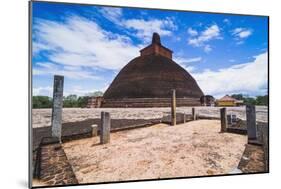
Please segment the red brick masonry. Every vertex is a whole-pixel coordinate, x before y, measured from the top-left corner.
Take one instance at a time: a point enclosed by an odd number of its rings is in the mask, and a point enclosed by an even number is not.
[[[40,181],[45,185],[61,185],[78,184],[78,182],[70,164],[69,163],[66,155],[60,143],[49,143],[51,144],[41,145],[39,153],[40,159],[38,162],[40,164],[39,167],[40,170],[38,174]]]

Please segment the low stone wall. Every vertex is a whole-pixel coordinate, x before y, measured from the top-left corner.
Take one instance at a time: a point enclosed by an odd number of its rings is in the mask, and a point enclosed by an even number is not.
[[[238,119],[238,120],[234,125],[230,126],[228,126],[227,131],[227,132],[239,134],[247,135],[247,131],[246,122],[245,120]],[[267,137],[267,133],[266,132],[268,128],[268,123],[266,122],[258,122],[260,121],[256,122],[257,128],[257,141],[261,144],[263,144],[266,137]]]
[[[243,173],[264,173],[266,172],[266,168],[264,158],[264,152],[262,146],[247,144],[245,148],[244,152],[240,161],[238,167]]]
[[[269,142],[268,133],[269,135],[268,131],[269,133],[268,127],[263,127],[262,141],[264,154],[265,167],[265,171],[268,172],[269,172]]]
[[[46,185],[50,185],[54,186],[59,185],[63,185],[78,184],[78,182],[70,164],[64,151],[61,144],[59,142],[57,138],[52,138],[46,137],[48,138],[43,138],[39,147],[37,150],[37,154],[34,171],[34,178],[35,178],[39,179],[41,184]]]

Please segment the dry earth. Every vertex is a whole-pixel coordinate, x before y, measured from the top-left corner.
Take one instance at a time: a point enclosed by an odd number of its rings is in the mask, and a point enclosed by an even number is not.
[[[93,108],[89,109],[85,108],[63,108],[63,123],[81,121],[88,119],[100,118],[101,111],[106,111],[111,113],[111,118],[116,119],[149,119],[162,118],[170,113],[170,108],[165,108],[96,108],[98,109]],[[48,126],[51,126],[51,109],[32,109],[32,124],[33,128]],[[200,115],[214,117],[219,117],[219,111],[220,107],[196,107],[196,109],[199,114]],[[256,106],[257,117],[257,121],[267,122],[268,120],[267,111],[268,113],[268,108],[265,106]],[[245,120],[246,116],[245,111],[245,107],[228,107],[227,109],[229,113],[235,114],[240,118]],[[191,114],[191,107],[178,107],[177,110],[178,113],[182,113]]]
[[[217,120],[198,120],[175,126],[168,126],[164,124],[160,124],[150,127],[117,132],[111,134],[111,143],[103,145],[99,145],[99,137],[95,137],[91,138],[68,142],[63,144],[65,152],[75,173],[79,183],[90,183],[112,181],[151,179],[192,176],[224,174],[229,173],[237,167],[244,150],[247,142],[246,136],[228,133],[219,133],[220,129],[220,122]]]

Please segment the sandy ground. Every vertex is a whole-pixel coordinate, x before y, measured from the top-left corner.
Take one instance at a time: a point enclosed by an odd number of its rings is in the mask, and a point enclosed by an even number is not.
[[[116,119],[151,119],[162,118],[170,113],[170,108],[169,107],[165,108],[97,108],[99,109],[91,108],[92,109],[84,108],[63,108],[63,123],[81,121],[88,119],[100,118],[101,111],[106,111],[111,113],[111,118]],[[51,125],[51,109],[32,109],[32,124],[33,128],[42,127]],[[215,117],[219,117],[219,111],[220,107],[196,107],[197,112],[198,111],[199,115]],[[256,106],[257,117],[257,121],[267,122],[268,120],[267,111],[268,113],[268,108],[265,106]],[[228,107],[227,109],[229,113],[237,114],[237,117],[245,120],[246,118],[245,107]],[[191,114],[191,107],[178,107],[177,110],[178,113],[182,113]]]
[[[219,133],[220,129],[220,122],[216,120],[198,120],[175,126],[169,126],[160,124],[150,127],[111,133],[111,143],[103,145],[99,145],[99,137],[96,137],[74,141],[63,144],[64,149],[76,175],[79,183],[114,181],[129,180],[150,179],[206,175],[227,174],[237,167],[244,150],[247,140],[246,136],[228,133]]]

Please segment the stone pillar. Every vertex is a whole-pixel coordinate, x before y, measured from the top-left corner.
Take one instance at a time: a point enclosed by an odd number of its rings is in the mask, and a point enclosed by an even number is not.
[[[197,119],[196,111],[194,107],[192,109],[192,119],[195,120]]]
[[[257,138],[257,134],[256,119],[256,115],[255,106],[253,105],[247,105],[246,108],[246,119],[247,129],[248,137],[248,141],[251,140],[256,140]]]
[[[109,142],[110,142],[110,133],[111,123],[110,114],[107,112],[101,112],[101,120],[100,137],[100,142],[101,144],[105,144]]]
[[[63,98],[63,90],[64,78],[63,76],[55,75],[54,78],[53,94],[53,98],[52,117],[52,123],[51,121],[52,127],[52,137],[57,137],[61,143],[61,134],[62,120],[62,116]]]
[[[93,137],[97,136],[98,130],[98,125],[94,124],[92,126],[91,124],[92,130],[92,137]]]
[[[221,108],[220,111],[221,125],[221,132],[226,132],[227,130],[227,115],[226,108]]]
[[[183,113],[183,123],[186,123],[186,115],[187,114]]]
[[[230,114],[228,115],[227,116],[227,125],[232,126],[232,115]]]
[[[172,100],[171,105],[171,124],[172,126],[176,125],[176,91],[174,88],[172,91],[172,97],[171,102]]]

